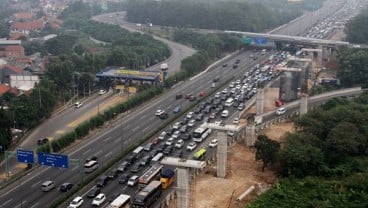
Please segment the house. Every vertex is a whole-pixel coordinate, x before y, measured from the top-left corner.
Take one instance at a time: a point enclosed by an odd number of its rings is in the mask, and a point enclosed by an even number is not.
[[[0,57],[15,58],[20,58],[25,56],[25,52],[23,46],[17,45],[7,45],[9,46],[0,47]]]
[[[5,84],[0,84],[0,96],[4,95],[4,94],[10,90],[10,89],[9,85]]]
[[[33,19],[34,17],[33,13],[27,12],[17,12],[19,13],[14,13],[13,16],[16,21],[22,20],[23,21],[28,21]]]
[[[10,75],[18,74],[22,74],[23,72],[23,70],[15,66],[8,64],[6,65],[0,66],[0,83],[3,83],[10,84]]]
[[[44,25],[44,23],[40,20],[33,20],[35,21],[21,22],[13,22],[10,27],[11,33],[17,33],[15,32],[22,33],[27,35],[31,32],[36,31],[40,31],[43,29]]]

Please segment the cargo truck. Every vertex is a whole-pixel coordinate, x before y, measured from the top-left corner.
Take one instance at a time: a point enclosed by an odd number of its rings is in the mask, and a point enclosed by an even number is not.
[[[171,186],[171,185],[174,181],[174,177],[175,173],[173,170],[165,168],[165,169],[162,170],[161,175],[161,179],[160,179],[162,186],[163,189],[166,189]]]

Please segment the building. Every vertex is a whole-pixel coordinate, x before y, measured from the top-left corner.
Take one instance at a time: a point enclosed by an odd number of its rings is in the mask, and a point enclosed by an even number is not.
[[[23,46],[17,45],[7,45],[9,46],[5,46],[1,47],[0,45],[0,57],[15,58],[21,58],[25,56],[25,52]]]
[[[17,12],[19,13],[15,13],[14,12],[13,17],[16,21],[20,21],[20,20],[24,21],[28,21],[33,19],[34,17],[33,13],[27,12]]]
[[[10,75],[22,74],[23,72],[23,70],[19,68],[9,64],[4,65],[0,66],[0,83],[5,84],[10,84]]]
[[[44,24],[41,20],[33,20],[35,21],[21,22],[16,22],[12,23],[10,27],[11,33],[22,33],[28,35],[29,35],[30,32],[39,31],[43,30]]]

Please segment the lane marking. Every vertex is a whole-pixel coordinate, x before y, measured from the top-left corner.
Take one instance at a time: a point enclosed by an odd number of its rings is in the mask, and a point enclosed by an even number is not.
[[[133,132],[140,128],[140,126],[136,126],[136,127],[132,129]]]
[[[88,150],[82,153],[84,155],[85,155],[93,149],[88,149]]]
[[[33,188],[42,182],[41,181],[41,180],[37,182],[30,186]]]
[[[2,206],[3,206],[7,207],[5,205],[9,203],[14,199],[12,198],[7,201],[3,203],[2,202]]]
[[[33,208],[38,207],[36,206],[40,203],[38,201],[37,203],[30,207]]]
[[[22,202],[13,208],[15,208],[22,207],[26,205],[27,203],[26,199],[25,201],[20,201]]]
[[[112,139],[112,137],[108,137],[102,141],[107,142],[111,139]]]
[[[104,156],[105,158],[109,157],[112,153],[112,151],[111,151]]]

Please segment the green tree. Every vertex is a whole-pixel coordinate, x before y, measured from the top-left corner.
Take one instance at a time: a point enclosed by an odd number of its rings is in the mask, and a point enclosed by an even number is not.
[[[278,155],[280,148],[280,144],[276,141],[270,139],[265,135],[259,135],[256,142],[255,142],[254,146],[256,149],[256,160],[262,160],[263,164],[262,169],[263,172],[267,165],[273,165],[277,160],[278,162]]]

